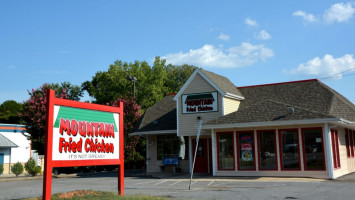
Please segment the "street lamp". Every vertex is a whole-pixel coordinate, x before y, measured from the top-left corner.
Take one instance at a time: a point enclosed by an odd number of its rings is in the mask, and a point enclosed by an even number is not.
[[[133,97],[135,100],[135,83],[137,80],[137,78],[129,75],[127,75],[127,79],[133,82]]]

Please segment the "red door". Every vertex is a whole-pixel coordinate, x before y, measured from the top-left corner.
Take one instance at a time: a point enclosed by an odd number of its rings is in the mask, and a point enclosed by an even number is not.
[[[199,138],[199,142],[197,150],[196,158],[195,162],[194,171],[196,173],[208,173],[208,139],[204,138],[200,139]],[[196,146],[196,141],[194,138],[193,143],[193,155],[192,153],[193,157],[195,152]]]

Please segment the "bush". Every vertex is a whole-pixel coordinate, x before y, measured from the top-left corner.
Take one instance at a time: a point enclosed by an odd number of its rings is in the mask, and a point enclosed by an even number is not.
[[[4,169],[3,164],[0,164],[0,175],[3,174]]]
[[[25,164],[25,168],[28,173],[32,176],[36,176],[37,174],[41,172],[41,168],[38,166],[36,166],[35,160],[32,158],[30,158]]]
[[[17,176],[21,174],[22,172],[23,174],[24,169],[23,165],[19,162],[18,162],[11,167],[11,172],[15,174]]]

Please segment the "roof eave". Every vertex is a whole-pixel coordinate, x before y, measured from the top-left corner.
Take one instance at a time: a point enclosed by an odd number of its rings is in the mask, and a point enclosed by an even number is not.
[[[309,124],[324,123],[328,123],[341,122],[341,118],[325,118],[321,119],[301,120],[296,120],[278,121],[258,122],[239,123],[225,124],[220,124],[204,125],[203,124],[202,129],[213,129],[232,128],[243,128],[269,126],[273,126],[290,125]]]
[[[245,98],[241,96],[229,93],[225,93],[224,97],[226,97],[239,100],[244,100]]]
[[[148,135],[152,135],[167,134],[173,134],[175,133],[176,135],[177,131],[178,130],[160,130],[156,131],[149,131],[135,132],[128,134],[131,136],[135,136]]]

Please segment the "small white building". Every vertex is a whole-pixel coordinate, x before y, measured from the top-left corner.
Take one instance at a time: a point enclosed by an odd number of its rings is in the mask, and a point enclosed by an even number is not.
[[[4,170],[3,174],[11,174],[11,166],[18,162],[22,163],[23,165],[28,161],[31,156],[31,141],[27,139],[24,134],[28,134],[26,130],[24,125],[8,124],[0,124],[0,164],[4,165]]]

